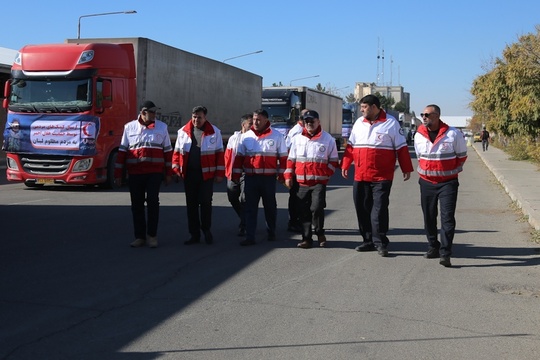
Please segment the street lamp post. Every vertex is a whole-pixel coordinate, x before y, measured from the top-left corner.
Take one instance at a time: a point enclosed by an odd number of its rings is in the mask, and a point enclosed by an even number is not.
[[[261,53],[264,51],[262,50],[257,50],[259,51],[252,52],[245,54],[229,58],[223,60],[223,62],[241,57],[242,57],[254,54]]]
[[[138,13],[134,10],[130,10],[128,11],[124,11],[112,12],[93,14],[83,15],[79,17],[78,22],[77,39],[80,39],[80,23],[82,18],[87,17],[101,16],[105,15],[122,14],[133,14]]]
[[[306,79],[319,77],[321,75],[313,75],[315,76],[311,76],[300,78],[294,79],[290,81],[289,86],[293,85],[292,84],[292,82],[300,80],[302,80]]]

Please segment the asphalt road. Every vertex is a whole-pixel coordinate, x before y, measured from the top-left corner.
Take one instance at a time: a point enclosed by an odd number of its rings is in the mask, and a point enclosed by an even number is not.
[[[352,199],[352,181],[335,176],[329,186],[326,225],[329,248],[296,249],[299,236],[286,232],[288,192],[280,185],[278,197],[278,242],[265,242],[262,209],[259,214],[258,243],[250,248],[239,247],[236,234],[237,220],[226,199],[225,184],[218,184],[214,198],[214,245],[183,246],[187,238],[185,201],[181,183],[162,189],[159,249],[131,248],[132,228],[127,189],[105,191],[71,187],[27,189],[22,185],[0,181],[0,213],[3,228],[0,245],[0,359],[396,359],[537,359],[540,351],[540,248],[530,241],[530,226],[511,206],[511,200],[471,148],[460,183],[453,268],[445,268],[422,257],[426,249],[416,174],[404,183],[398,170],[391,195],[390,219],[390,257],[382,258],[375,253],[359,253],[353,250],[359,240]]]

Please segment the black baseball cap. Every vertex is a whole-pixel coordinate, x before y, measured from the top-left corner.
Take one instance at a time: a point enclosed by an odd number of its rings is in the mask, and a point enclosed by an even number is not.
[[[156,112],[159,108],[151,101],[148,100],[144,102],[143,103],[141,106],[141,110],[146,110]]]
[[[309,118],[315,119],[319,119],[319,115],[316,111],[312,110],[311,110],[304,113],[303,118],[305,120]]]

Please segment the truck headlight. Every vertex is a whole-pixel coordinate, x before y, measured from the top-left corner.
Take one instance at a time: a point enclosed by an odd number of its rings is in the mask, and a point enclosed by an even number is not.
[[[86,171],[90,169],[93,163],[93,159],[91,158],[84,158],[86,159],[79,160],[74,164],[72,172],[82,172]]]
[[[7,157],[7,164],[8,168],[9,168],[13,170],[18,171],[19,169],[17,163],[13,158]]]

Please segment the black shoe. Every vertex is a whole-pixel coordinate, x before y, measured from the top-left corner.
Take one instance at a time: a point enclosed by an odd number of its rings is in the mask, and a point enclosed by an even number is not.
[[[440,258],[439,249],[435,248],[429,248],[427,252],[424,254],[424,258],[429,259]]]
[[[242,246],[248,246],[255,245],[255,241],[254,240],[250,240],[246,239],[247,240],[244,240],[239,243],[241,247]]]
[[[209,229],[208,230],[203,232],[205,237],[205,242],[208,244],[212,244],[213,242],[213,236]]]
[[[326,247],[326,242],[327,240],[325,235],[323,234],[319,235],[318,236],[318,240],[320,248],[321,247]]]
[[[356,251],[363,252],[373,251],[377,250],[373,242],[363,242],[363,243],[355,248]]]
[[[448,257],[444,256],[440,258],[439,264],[445,267],[450,267],[452,266],[450,261],[450,257]]]
[[[267,241],[275,241],[276,239],[276,238],[275,234],[269,234],[267,238]]]
[[[377,249],[378,253],[381,257],[387,257],[388,255],[388,251],[386,246],[382,246]]]
[[[297,247],[304,249],[308,249],[312,247],[313,241],[311,240],[303,240],[303,241],[297,244]]]
[[[246,234],[246,230],[244,229],[246,228],[240,227],[238,231],[238,234],[236,235],[241,236],[245,236]]]
[[[200,239],[194,238],[193,237],[188,240],[184,242],[184,245],[191,245],[200,243]]]

